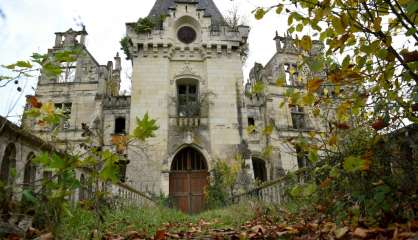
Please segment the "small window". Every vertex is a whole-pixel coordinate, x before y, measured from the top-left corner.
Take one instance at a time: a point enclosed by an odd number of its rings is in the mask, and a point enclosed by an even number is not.
[[[285,63],[287,64],[284,64],[284,68],[285,74],[286,84],[290,86],[296,86],[298,85],[297,81],[298,77],[297,66],[296,64]]]
[[[299,169],[304,168],[309,166],[309,164],[308,153],[304,151],[298,146],[297,145],[296,150],[298,166]]]
[[[63,129],[69,129],[71,125],[70,126],[71,113],[72,107],[72,103],[55,103],[55,108],[61,110],[64,116],[62,120],[62,125]]]
[[[256,158],[252,158],[253,169],[254,173],[254,178],[259,181],[262,182],[268,181],[267,180],[267,171],[265,161],[261,159]]]
[[[255,119],[252,117],[248,117],[248,126],[255,126]]]
[[[117,134],[126,134],[126,119],[123,117],[119,117],[115,119],[115,129],[114,133]]]
[[[290,106],[291,108],[291,113],[293,128],[296,129],[303,129],[306,127],[305,124],[305,115],[302,107],[295,105],[297,106]]]

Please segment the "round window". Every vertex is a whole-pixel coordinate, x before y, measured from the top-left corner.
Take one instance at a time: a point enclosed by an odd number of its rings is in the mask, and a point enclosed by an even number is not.
[[[177,33],[178,39],[182,42],[188,44],[192,43],[196,38],[196,33],[194,29],[188,26],[184,26],[180,28]]]

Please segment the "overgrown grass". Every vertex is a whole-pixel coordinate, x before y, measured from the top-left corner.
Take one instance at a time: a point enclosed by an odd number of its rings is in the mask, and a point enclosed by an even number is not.
[[[132,206],[113,210],[107,210],[104,216],[104,222],[100,223],[92,211],[79,208],[74,208],[72,212],[72,216],[65,217],[57,232],[59,234],[58,239],[89,239],[92,232],[96,229],[100,236],[109,232],[115,234],[125,235],[128,231],[135,231],[147,233],[149,236],[153,236],[158,229],[162,228],[164,224],[173,223],[178,224],[178,230],[187,230],[187,223],[197,223],[202,220],[211,223],[211,228],[236,228],[251,219],[255,217],[256,211],[258,204],[250,202],[251,203],[243,203],[220,209],[207,211],[196,215],[188,215],[176,210],[158,206],[153,206],[140,208]]]

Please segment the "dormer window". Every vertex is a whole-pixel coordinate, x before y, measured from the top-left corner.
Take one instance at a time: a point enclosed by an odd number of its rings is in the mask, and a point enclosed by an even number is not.
[[[196,32],[192,27],[186,26],[184,26],[180,28],[177,33],[177,36],[180,41],[186,44],[189,44],[195,41],[196,37]]]

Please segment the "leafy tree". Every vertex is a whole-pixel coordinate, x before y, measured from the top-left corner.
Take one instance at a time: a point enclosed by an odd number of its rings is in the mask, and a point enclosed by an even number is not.
[[[416,191],[404,187],[404,177],[392,168],[404,160],[402,156],[393,154],[400,151],[388,152],[387,148],[391,144],[397,145],[388,133],[411,122],[418,123],[418,34],[416,25],[418,21],[418,2],[413,0],[375,0],[367,1],[313,0],[282,0],[279,4],[266,8],[257,8],[254,13],[256,19],[261,19],[270,11],[288,15],[288,32],[296,37],[295,45],[300,49],[300,62],[298,67],[307,64],[312,72],[302,89],[291,89],[286,92],[286,101],[306,107],[311,110],[312,116],[321,117],[328,126],[326,132],[312,133],[288,140],[308,153],[311,170],[303,185],[297,184],[290,192],[293,197],[316,198],[320,210],[326,206],[328,214],[342,221],[348,218],[356,225],[359,221],[369,225],[380,224],[385,225],[391,221],[415,218]],[[315,54],[315,46],[319,43],[325,46],[324,54]],[[410,169],[403,167],[401,173],[411,173]],[[416,171],[415,163],[408,165]],[[282,85],[283,81],[279,76],[278,85]],[[416,187],[415,181],[409,183]]]

